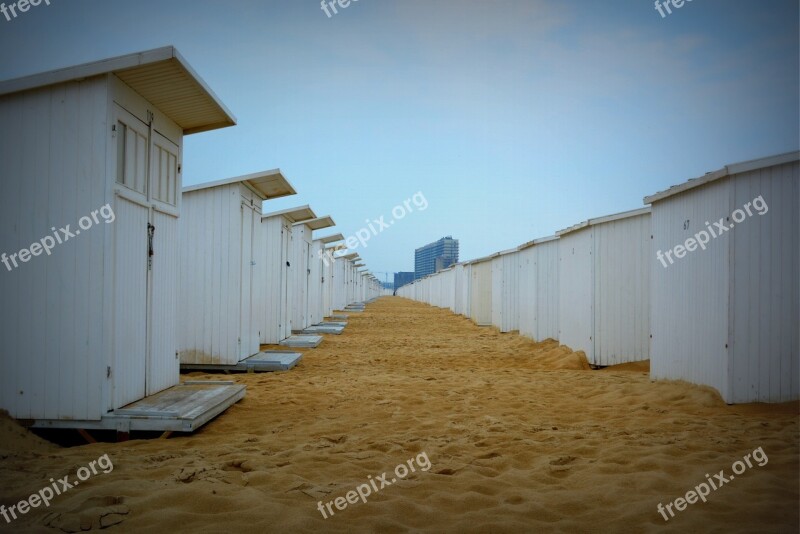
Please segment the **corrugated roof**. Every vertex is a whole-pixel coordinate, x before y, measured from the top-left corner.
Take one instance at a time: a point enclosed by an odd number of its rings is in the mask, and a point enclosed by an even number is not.
[[[248,187],[265,200],[279,198],[296,194],[296,191],[284,176],[278,168],[273,170],[266,171],[235,177],[229,178],[213,182],[188,186],[183,188],[183,193],[207,189],[237,183],[245,183]]]
[[[800,160],[800,151],[794,151],[777,155],[756,159],[734,164],[730,164],[716,171],[708,173],[701,177],[688,180],[688,181],[644,198],[644,204],[651,204],[686,191],[693,189],[728,176],[759,169],[792,162]]]
[[[178,125],[186,135],[235,125],[237,120],[172,45],[152,50],[116,57],[0,82],[0,96],[61,83],[112,73],[144,98],[152,103],[163,113]]]

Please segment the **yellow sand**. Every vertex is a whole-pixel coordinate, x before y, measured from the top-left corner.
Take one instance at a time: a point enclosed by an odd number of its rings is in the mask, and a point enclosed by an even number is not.
[[[287,373],[228,376],[249,386],[246,398],[193,436],[61,449],[26,432],[7,419],[0,420],[0,504],[14,503],[58,478],[107,453],[116,466],[112,473],[95,477],[62,496],[47,509],[35,509],[5,528],[47,531],[46,524],[69,531],[117,523],[113,531],[214,532],[534,532],[549,531],[798,532],[798,404],[726,406],[713,390],[681,383],[651,383],[644,364],[602,371],[586,370],[585,358],[552,341],[538,343],[476,325],[451,313],[398,298],[385,298],[352,316],[343,336],[327,336],[319,349],[306,351],[302,365]],[[730,474],[732,463],[760,446],[770,459],[765,467],[754,467],[665,523],[655,506],[676,499],[721,469]],[[316,502],[332,500],[425,451],[433,468],[415,474],[324,520]]]

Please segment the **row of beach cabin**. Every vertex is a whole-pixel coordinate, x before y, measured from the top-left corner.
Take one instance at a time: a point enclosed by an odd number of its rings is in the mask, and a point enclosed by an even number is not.
[[[607,366],[649,359],[652,379],[676,379],[714,387],[727,403],[780,402],[800,399],[800,152],[791,153],[735,164],[645,198],[645,208],[590,220],[513,249],[456,265],[398,289],[397,295],[441,307],[470,318],[477,324],[497,327],[502,332],[516,331],[535,340],[553,339],[585,354],[592,366]]]
[[[208,418],[190,420],[200,424],[243,395],[243,386],[222,386],[197,393],[202,385],[187,386],[188,402],[178,390],[180,363],[234,363],[259,352],[260,344],[275,344],[352,303],[367,301],[380,293],[380,283],[353,258],[333,255],[341,235],[319,237],[315,232],[334,226],[331,217],[318,217],[309,206],[264,214],[264,203],[296,192],[278,169],[187,188],[182,187],[183,136],[236,125],[234,117],[172,46],[0,83],[0,242],[2,310],[0,314],[0,409],[38,426],[170,430],[152,422],[165,415],[146,403],[132,410],[131,404],[157,395],[168,416],[179,420],[178,405],[195,414],[191,398],[202,398]]]

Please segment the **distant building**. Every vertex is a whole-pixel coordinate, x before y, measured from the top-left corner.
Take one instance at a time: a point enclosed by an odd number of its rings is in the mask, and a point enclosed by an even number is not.
[[[413,282],[415,278],[415,272],[398,272],[394,274],[394,288],[392,289],[397,289],[405,285]]]
[[[415,250],[415,279],[418,279],[446,268],[453,264],[458,263],[459,253],[459,242],[451,236],[447,236],[435,242]]]

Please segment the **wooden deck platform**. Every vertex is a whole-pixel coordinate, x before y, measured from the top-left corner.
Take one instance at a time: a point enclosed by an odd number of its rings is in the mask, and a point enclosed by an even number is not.
[[[189,364],[181,364],[181,371],[187,371],[226,372],[269,372],[290,370],[297,365],[302,358],[302,353],[287,351],[267,350],[269,351],[263,351],[233,365]]]
[[[111,412],[98,421],[64,420],[35,420],[32,427],[97,430],[115,430],[121,433],[128,433],[132,431],[193,432],[243,398],[246,392],[246,386],[229,381],[188,381]]]
[[[315,348],[321,344],[323,339],[321,335],[310,335],[303,334],[299,335],[294,335],[280,342],[280,345],[295,348]]]
[[[303,330],[301,334],[327,334],[342,335],[345,326],[330,324],[317,324],[319,325],[314,325]]]

